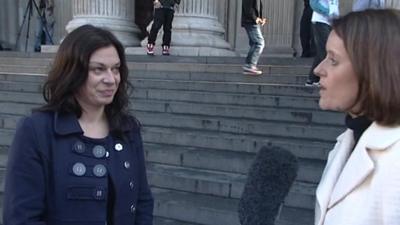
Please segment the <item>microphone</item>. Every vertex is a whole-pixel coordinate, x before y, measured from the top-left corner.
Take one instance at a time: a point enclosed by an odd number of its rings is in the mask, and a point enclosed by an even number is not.
[[[241,225],[273,225],[282,203],[283,203],[286,196],[297,175],[298,167],[297,157],[288,151],[278,147],[272,147],[262,147],[258,153],[249,170],[247,180],[239,202],[238,209],[239,218]]]

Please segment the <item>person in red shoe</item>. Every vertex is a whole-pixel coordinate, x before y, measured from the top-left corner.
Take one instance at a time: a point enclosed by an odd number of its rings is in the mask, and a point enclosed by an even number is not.
[[[154,55],[154,48],[157,35],[162,25],[163,29],[162,53],[162,55],[169,55],[170,44],[171,42],[171,37],[172,23],[174,16],[175,6],[180,4],[180,0],[154,0],[154,20],[150,32],[148,39],[147,50],[147,55]]]
[[[262,13],[262,0],[243,0],[242,5],[242,14],[241,23],[242,27],[246,30],[249,40],[250,49],[245,60],[245,64],[243,67],[243,73],[251,75],[261,75],[262,71],[257,68],[257,64],[260,56],[264,48],[265,44],[264,38],[261,31],[261,27],[266,23],[266,18],[263,18]]]

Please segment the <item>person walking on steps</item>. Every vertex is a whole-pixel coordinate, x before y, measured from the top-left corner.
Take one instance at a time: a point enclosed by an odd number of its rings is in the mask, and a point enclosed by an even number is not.
[[[148,39],[147,50],[147,55],[154,55],[154,48],[157,35],[162,25],[163,29],[163,33],[162,52],[163,55],[170,55],[169,49],[170,51],[171,35],[172,23],[174,16],[174,12],[175,6],[180,4],[180,0],[154,0],[154,20],[150,32]]]
[[[300,37],[302,49],[302,52],[301,57],[306,58],[315,56],[315,46],[313,38],[312,27],[311,19],[312,17],[313,11],[310,6],[309,0],[304,0],[304,7],[300,23]]]
[[[242,27],[246,30],[249,40],[250,49],[245,60],[245,64],[243,67],[243,74],[256,75],[261,75],[262,71],[257,68],[258,61],[261,54],[264,48],[265,44],[263,36],[261,32],[261,27],[265,24],[267,20],[262,15],[262,8],[263,8],[261,0],[243,0],[242,5],[242,14],[241,23]]]
[[[319,77],[315,75],[314,70],[317,66],[325,57],[327,53],[325,47],[329,35],[331,31],[331,20],[334,18],[339,16],[339,0],[310,0],[310,5],[313,11],[312,18],[312,29],[316,51],[316,55],[313,62],[312,66],[310,70],[308,78],[304,86],[319,86]]]

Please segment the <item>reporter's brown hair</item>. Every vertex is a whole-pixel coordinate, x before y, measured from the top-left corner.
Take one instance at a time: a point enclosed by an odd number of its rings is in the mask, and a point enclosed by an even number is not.
[[[400,125],[400,11],[393,9],[384,9],[380,10],[367,10],[359,12],[352,12],[332,22],[332,28],[343,41],[349,56],[359,82],[359,90],[356,102],[360,106],[357,114],[366,116],[370,119],[384,126],[393,126]]]

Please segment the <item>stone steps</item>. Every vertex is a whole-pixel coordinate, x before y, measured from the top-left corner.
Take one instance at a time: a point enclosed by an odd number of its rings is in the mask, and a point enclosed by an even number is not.
[[[218,154],[218,150],[223,151],[235,152],[238,154],[255,154],[263,146],[277,146],[289,150],[298,157],[311,160],[325,160],[334,143],[329,143],[312,141],[296,140],[291,140],[289,143],[286,139],[260,137],[249,135],[238,135],[222,133],[218,136],[215,136],[210,133],[203,132],[202,134],[192,133],[185,131],[170,128],[148,127],[144,127],[142,131],[144,135],[143,138],[146,143],[157,145],[152,147],[153,151],[152,154],[157,153],[158,157],[163,157],[162,160],[168,160],[162,155],[168,153],[170,150],[176,153],[177,159],[180,157],[180,147],[182,147],[192,151],[198,149],[201,153],[205,153],[207,149],[214,153]],[[162,148],[156,146],[161,144]]]
[[[13,137],[15,133],[15,129],[0,129],[0,145],[3,146],[8,150],[8,148],[10,145]],[[8,160],[6,158],[2,158],[0,161],[4,161]],[[1,156],[3,156],[2,154]]]
[[[159,145],[148,147],[146,142],[146,160],[149,162],[175,166],[179,166],[196,169],[201,169],[240,174],[246,174],[255,155],[250,153],[237,152],[226,150],[217,150],[201,148],[183,148],[183,147]],[[299,162],[298,181],[306,182],[315,184],[319,181],[324,164],[323,161],[312,160],[303,158],[299,158]]]
[[[173,65],[182,70],[177,71],[169,70],[165,70],[165,66],[154,64],[156,65],[144,65],[138,64],[129,66],[131,67],[129,76],[133,79],[148,79],[171,80],[185,80],[223,82],[251,82],[266,83],[289,84],[304,84],[307,78],[306,72],[300,68],[287,74],[283,74],[284,68],[265,67],[263,76],[249,76],[243,75],[241,66],[229,66],[230,70],[221,72],[220,69],[221,65],[213,65],[203,69],[205,70],[193,71],[185,70],[186,64],[180,65]],[[4,65],[0,65],[1,76],[14,75],[30,75],[45,76],[49,70],[49,66]]]
[[[286,138],[294,140],[302,140],[326,142],[332,141],[342,129],[340,126],[329,126],[316,124],[293,122],[283,120],[265,119],[244,118],[236,117],[214,116],[190,114],[162,113],[151,111],[143,111],[135,110],[135,116],[143,123],[145,127],[153,127],[181,129],[190,132],[208,132],[213,136],[218,136],[219,134],[214,132],[221,132],[230,134],[245,135],[264,136],[264,138]],[[31,112],[32,108],[37,108],[39,104],[0,102],[0,112],[6,115],[13,114],[19,116],[25,115]],[[9,124],[14,124],[18,118],[10,116],[6,117],[2,117],[4,127],[9,128],[15,128]]]
[[[210,102],[206,101],[206,96],[199,94],[198,99],[195,95],[191,98],[174,99],[170,98],[163,99],[156,96],[141,96],[133,98],[133,100],[131,108],[135,111],[148,111],[162,113],[187,114],[194,115],[207,115],[212,117],[217,116],[236,118],[244,118],[258,120],[268,120],[299,123],[327,124],[341,126],[343,125],[343,119],[341,114],[334,112],[326,112],[318,110],[307,109],[303,109],[296,107],[289,108],[289,106],[277,108],[277,105],[269,105],[259,106],[255,104],[237,104],[237,105],[226,103],[224,104],[218,101]],[[42,104],[44,101],[41,93],[31,93],[4,91],[0,91],[2,96],[0,103],[9,104]],[[151,100],[151,106],[149,103]]]
[[[184,90],[176,90],[154,89],[140,89],[136,88],[133,92],[134,98],[148,100],[175,101],[197,103],[217,104],[218,105],[224,104],[234,106],[245,106],[268,107],[278,107],[281,109],[285,108],[304,109],[311,109],[314,111],[318,111],[318,99],[314,97],[283,96],[275,95],[261,95],[237,93],[220,93],[216,94],[211,92]]]
[[[222,197],[239,199],[243,191],[246,180],[246,175],[233,173],[222,172],[218,172],[210,170],[198,169],[181,167],[162,164],[149,163],[147,166],[148,174],[148,178],[153,187],[176,190],[193,193],[205,194]],[[295,182],[293,185],[289,194],[285,201],[285,205],[292,207],[295,207],[312,210],[314,207],[314,193],[317,185],[303,182]]]
[[[248,149],[242,149],[242,151],[221,149],[207,148],[195,143],[187,146],[183,145],[169,145],[165,143],[159,143],[149,142],[145,139],[153,137],[145,129],[143,135],[146,146],[146,159],[150,162],[195,168],[242,174],[246,174],[249,167],[254,157],[254,153]],[[317,183],[320,178],[324,163],[322,160],[313,159],[298,156],[300,165],[298,180]],[[0,145],[5,146],[9,146],[11,142],[14,133],[14,129],[4,129],[0,129]],[[288,149],[295,153],[299,150]],[[5,155],[1,155],[3,161],[5,161]],[[208,144],[213,147],[213,142],[209,142]],[[168,140],[173,143],[173,138]],[[163,136],[163,138],[167,138],[169,136]],[[186,137],[181,136],[183,140]],[[278,143],[274,145],[280,146]],[[259,149],[255,149],[252,151],[256,151]]]
[[[128,68],[132,71],[144,71],[149,72],[150,77],[151,76],[172,78],[177,77],[185,79],[191,78],[193,79],[202,75],[207,74],[218,74],[218,79],[222,80],[223,78],[228,76],[228,78],[234,74],[242,74],[242,65],[232,64],[199,64],[194,67],[192,63],[128,63]],[[260,65],[259,68],[263,70],[264,77],[271,75],[290,75],[294,76],[299,75],[307,75],[309,70],[309,66],[275,65]],[[241,75],[241,77],[248,77],[250,76],[245,76]],[[212,79],[216,79],[215,75]]]
[[[153,224],[156,225],[200,225],[202,224],[197,224],[191,223],[180,221],[170,219],[156,216],[153,221]]]
[[[171,190],[152,188],[152,190],[155,200],[154,214],[157,216],[165,217],[177,220],[185,221],[207,225],[220,225],[222,224],[239,225],[237,214],[237,206],[238,200],[235,199],[218,197],[208,195],[196,194]]]
[[[199,103],[195,98],[193,102],[188,102],[145,99],[138,99],[134,98],[134,102],[132,104],[131,109],[138,112],[147,112],[171,114],[183,115],[202,116],[215,118],[222,117],[226,118],[271,121],[308,124],[327,124],[337,126],[343,126],[343,119],[340,114],[333,112],[326,112],[307,109],[290,108],[288,109],[272,107],[246,106],[241,105],[237,106],[228,104],[221,104]],[[151,101],[151,107],[149,107],[149,101]]]
[[[177,105],[182,102],[194,104],[207,104],[224,105],[242,107],[251,107],[251,106],[263,108],[264,107],[278,108],[283,110],[287,109],[300,110],[307,109],[313,112],[321,112],[317,109],[318,105],[318,99],[311,97],[310,98],[293,96],[263,95],[242,94],[234,93],[221,93],[217,94],[200,91],[178,90],[148,89],[134,89],[133,94],[134,100],[131,104],[135,106],[140,101],[144,102],[149,101],[160,102],[164,101],[170,104],[175,101]],[[8,91],[2,89],[0,92],[2,101],[19,102],[29,102],[42,104],[44,101],[41,93],[29,91],[29,89],[25,92],[19,91],[17,92],[7,86],[15,86],[17,84],[3,84],[3,88],[8,88]],[[332,115],[335,114],[340,117],[339,113],[325,112],[324,113]],[[33,91],[35,91],[37,87],[32,87]]]
[[[235,75],[239,74],[243,77],[252,77],[250,76],[245,76],[241,75],[243,70],[242,65],[228,64],[204,64],[193,67],[193,64],[189,63],[141,63],[130,62],[127,64],[129,69],[133,74],[130,76],[144,76],[156,78],[178,78],[186,80],[187,79],[194,79],[198,78],[203,79],[207,78],[207,75],[214,74],[218,74],[219,77],[215,77],[208,76],[209,79],[214,80],[216,79],[221,80],[231,80],[230,78]],[[41,60],[27,65],[25,61],[23,62],[14,64],[0,63],[0,70],[4,73],[35,74],[45,75],[49,70],[52,62],[45,60]],[[309,70],[308,66],[294,66],[272,65],[262,65],[258,67],[263,70],[264,77],[267,77],[271,75],[302,76],[306,76]],[[262,80],[263,76],[259,76],[258,80]],[[247,78],[251,80],[255,78]]]
[[[165,189],[152,188],[153,194],[155,198],[155,215],[183,221],[187,221],[207,225],[219,225],[223,224],[236,225],[240,225],[237,212],[238,203],[238,199],[224,198],[201,194],[195,194],[187,192],[174,191]],[[312,218],[313,213],[312,210],[303,209],[284,206],[277,219],[277,224],[289,224],[285,221],[295,221],[297,225],[307,225],[312,224],[313,219]]]
[[[261,64],[264,73],[261,77],[242,76],[242,67],[243,58],[233,57],[165,57],[127,56],[130,72],[130,80],[134,87],[131,108],[143,125],[142,130],[149,179],[155,198],[155,225],[238,225],[237,204],[245,182],[247,172],[258,150],[263,146],[278,146],[290,151],[299,158],[299,168],[298,175],[276,223],[278,225],[312,225],[313,219],[314,195],[316,184],[320,178],[327,155],[333,145],[337,135],[343,130],[343,114],[318,110],[318,90],[303,86],[310,65],[310,60],[275,58],[263,58]],[[28,114],[32,108],[44,103],[41,92],[43,82],[53,55],[11,53],[9,56],[0,52],[0,169],[4,170],[7,159],[7,152],[18,120],[24,115]]]
[[[242,74],[242,70],[238,68],[236,71],[228,73],[219,74],[216,77],[216,72],[190,72],[184,71],[180,72],[172,71],[155,71],[131,69],[129,75],[133,79],[140,79],[138,78],[147,79],[172,80],[176,79],[185,80],[203,81],[226,82],[246,82],[248,83],[253,82],[264,83],[287,84],[304,84],[308,76],[303,74],[267,74],[264,71],[264,76],[247,76]],[[45,76],[49,69],[45,67],[27,66],[12,66],[0,65],[0,69],[2,72],[1,76],[30,75]],[[18,70],[18,73],[14,72]]]
[[[149,79],[172,80],[176,79],[185,80],[205,81],[226,82],[249,82],[268,83],[291,84],[304,84],[308,76],[303,74],[268,74],[264,71],[264,76],[253,76],[243,75],[241,67],[234,70],[236,71],[220,73],[222,72],[193,72],[183,71],[178,72],[174,71],[163,71],[141,70],[136,70],[134,69],[130,71],[130,77],[133,77],[133,79]],[[217,77],[216,73],[218,73]]]
[[[317,92],[315,88],[306,87],[302,84],[303,85],[292,85],[261,83],[242,83],[230,82],[232,83],[224,82],[196,81],[165,80],[145,79],[134,79],[133,84],[134,88],[144,89],[169,90],[196,91],[201,91],[216,94],[223,93],[227,94],[228,93],[262,95],[286,96],[307,97],[318,97]]]
[[[242,135],[261,135],[267,137],[276,137],[292,139],[298,139],[314,141],[332,141],[342,129],[341,127],[325,126],[311,124],[307,125],[291,123],[286,123],[282,121],[252,120],[245,118],[241,119],[221,117],[213,117],[190,115],[183,115],[148,112],[140,112],[136,111],[135,114],[140,121],[146,126],[151,126],[182,129],[191,132],[223,132]]]
[[[207,57],[195,56],[184,56],[186,57],[176,56],[172,55],[168,57],[158,56],[136,55],[126,55],[126,59],[128,63],[180,63],[203,64],[230,64],[241,65],[245,62],[243,57],[215,57],[211,56]],[[55,54],[51,53],[18,52],[0,52],[0,64],[11,64],[9,65],[19,64],[23,63],[27,65],[37,65],[45,61],[50,63]],[[261,57],[259,60],[259,65],[276,65],[283,66],[281,65],[289,66],[308,66],[312,63],[312,59],[308,58],[298,58],[276,57]]]

